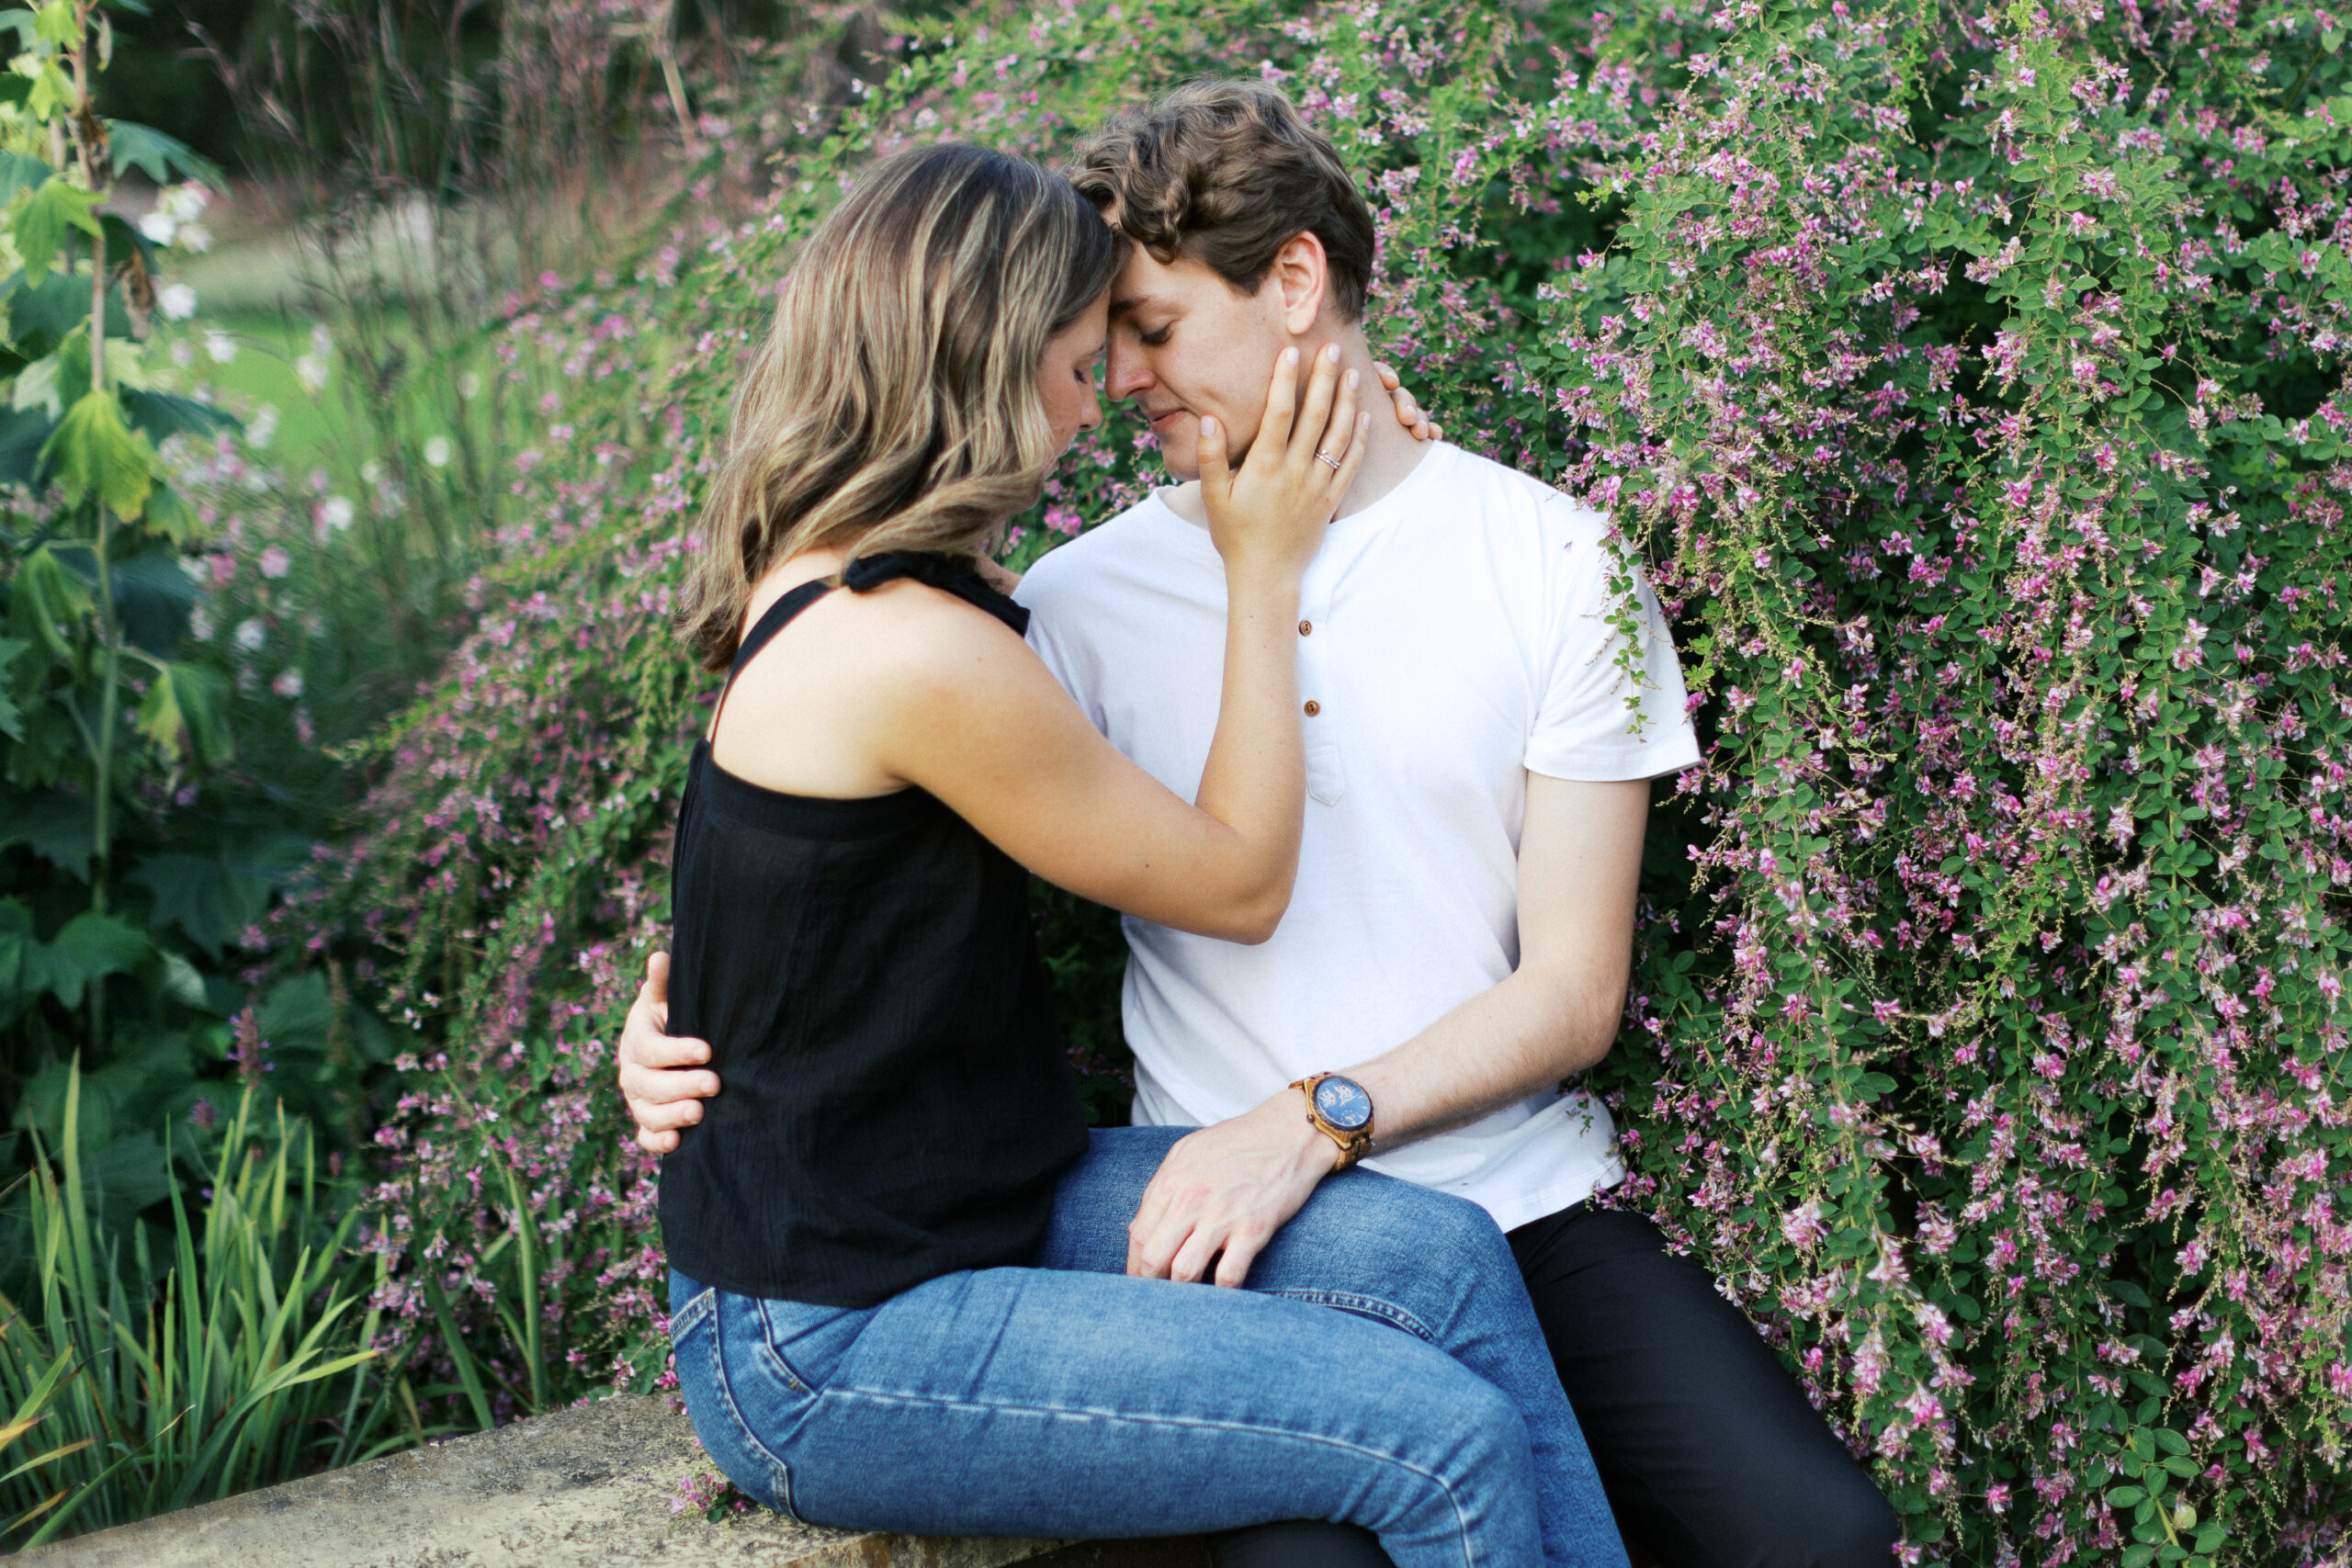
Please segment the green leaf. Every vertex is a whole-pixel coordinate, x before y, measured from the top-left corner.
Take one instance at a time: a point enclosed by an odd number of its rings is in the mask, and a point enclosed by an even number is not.
[[[28,281],[36,282],[45,276],[70,231],[80,229],[95,239],[102,231],[95,214],[96,197],[54,176],[35,191],[17,215],[13,231]]]
[[[37,945],[34,935],[35,928],[31,913],[14,898],[0,898],[0,1019],[8,1016],[8,1006],[23,989],[24,960],[27,950]]]
[[[137,728],[161,750],[173,754],[177,762],[202,768],[218,767],[234,750],[222,712],[226,683],[217,672],[199,666],[173,662],[164,664],[152,681],[137,712]]]
[[[153,488],[149,451],[124,423],[121,407],[111,391],[96,389],[84,394],[68,411],[41,454],[60,481],[84,494],[97,497],[127,522],[138,518]]]
[[[7,205],[22,191],[37,188],[54,173],[50,164],[43,160],[28,154],[12,152],[0,152],[0,208]],[[0,16],[0,25],[5,25],[6,17]]]
[[[144,125],[117,119],[111,129],[111,148],[114,171],[118,175],[135,164],[158,185],[168,183],[173,170],[190,179],[201,181],[226,194],[225,175],[220,167],[176,139]]]
[[[159,484],[150,496],[143,518],[144,525],[172,540],[175,545],[186,547],[197,541],[202,533],[202,523],[198,513],[170,486]]]
[[[90,1188],[90,1201],[106,1208],[115,1224],[131,1219],[138,1211],[164,1199],[172,1190],[173,1180],[166,1152],[153,1133],[137,1129],[82,1156],[84,1176]]]
[[[225,432],[242,430],[243,422],[225,411],[187,397],[155,391],[133,390],[125,392],[121,400],[130,423],[158,444],[173,434],[187,434],[202,439]]]
[[[189,960],[180,953],[167,950],[160,950],[164,974],[162,989],[164,996],[185,1007],[208,1012],[213,1010],[203,977]]]
[[[177,652],[199,590],[183,567],[176,549],[151,548],[115,563],[111,575],[118,616],[129,643],[155,660],[166,660]],[[151,522],[155,509],[153,497],[147,509]]]
[[[2110,1506],[2119,1509],[2131,1507],[2141,1502],[2147,1495],[2141,1487],[2126,1485],[2110,1490],[2107,1495],[2107,1499]]]
[[[40,489],[40,449],[50,444],[50,430],[56,428],[56,419],[45,409],[0,409],[0,484],[22,484],[32,492]]]
[[[35,12],[33,33],[38,39],[69,50],[81,41],[84,28],[70,0],[51,0]]]
[[[74,656],[73,637],[81,622],[95,607],[95,598],[78,575],[66,569],[54,544],[44,544],[22,560],[11,590],[11,633],[47,649],[53,660],[67,660]]]
[[[53,354],[24,367],[15,378],[10,393],[11,411],[38,415],[42,433],[42,445],[29,457],[28,472],[39,472],[48,439],[63,411],[61,385],[62,357]]]
[[[39,953],[38,988],[49,990],[69,1010],[80,1007],[86,985],[113,975],[133,972],[154,949],[146,935],[116,917],[86,911],[72,919]]]
[[[2154,1428],[2154,1439],[2159,1450],[2167,1454],[2176,1455],[2188,1455],[2191,1450],[2191,1447],[2187,1438],[2177,1430],[2167,1427]]]
[[[23,739],[23,714],[14,700],[13,681],[10,671],[17,658],[31,646],[27,640],[0,637],[0,733],[18,741]]]
[[[7,295],[8,332],[16,349],[30,360],[40,360],[53,353],[60,343],[88,320],[91,293],[86,279],[78,279],[64,272],[51,272],[36,280],[18,275]]]
[[[21,843],[55,866],[85,883],[89,880],[89,863],[94,852],[95,815],[89,800],[56,789],[31,795],[0,796],[0,851]]]
[[[276,1050],[323,1056],[329,1048],[334,1021],[334,998],[325,976],[315,969],[280,981],[262,999],[257,1015],[258,1027]]]
[[[30,86],[26,97],[26,107],[35,119],[47,122],[61,109],[72,109],[79,104],[79,97],[71,80],[60,69],[54,58],[31,59],[20,57],[17,63],[18,73],[29,79]]]
[[[213,854],[165,853],[146,856],[125,880],[148,888],[155,897],[148,922],[154,929],[175,925],[198,946],[214,956],[266,915],[273,896],[308,859],[309,840],[300,835],[266,832],[231,838]],[[281,1034],[265,1019],[265,1032],[276,1042]]]

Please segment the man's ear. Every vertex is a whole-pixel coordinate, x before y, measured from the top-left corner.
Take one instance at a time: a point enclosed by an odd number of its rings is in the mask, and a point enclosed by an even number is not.
[[[1284,243],[1276,254],[1268,276],[1279,288],[1284,327],[1294,337],[1312,332],[1321,313],[1329,285],[1328,260],[1322,243],[1313,231],[1303,231]]]

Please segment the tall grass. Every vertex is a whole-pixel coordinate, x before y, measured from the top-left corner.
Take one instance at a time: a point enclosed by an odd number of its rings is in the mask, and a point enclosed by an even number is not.
[[[348,1209],[330,1228],[324,1213],[339,1205],[322,1182],[309,1124],[277,1111],[258,1119],[251,1087],[223,1132],[200,1215],[172,1195],[174,1253],[152,1292],[137,1284],[154,1276],[142,1227],[132,1227],[132,1257],[89,1215],[79,1152],[79,1068],[70,1084],[63,1135],[55,1160],[39,1150],[28,1190],[37,1300],[0,1302],[0,1408],[17,1412],[0,1434],[34,1420],[81,1438],[0,1476],[0,1547],[29,1546],[64,1532],[103,1528],[364,1459],[419,1438],[413,1417],[404,1427],[397,1368],[375,1366],[376,1311],[368,1304],[378,1266],[346,1251],[356,1216]]]

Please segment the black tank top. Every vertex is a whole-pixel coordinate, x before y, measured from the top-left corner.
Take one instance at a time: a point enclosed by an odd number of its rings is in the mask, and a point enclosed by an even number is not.
[[[662,1163],[659,1212],[670,1262],[687,1277],[744,1295],[865,1307],[947,1271],[1027,1263],[1046,1227],[1056,1177],[1086,1148],[1085,1122],[1057,1032],[1029,919],[1026,872],[935,797],[916,788],[868,799],[831,799],[783,794],[746,782],[716,765],[707,739],[694,750],[675,840],[670,1030],[708,1041],[722,1089]],[[855,563],[847,585],[859,592],[907,575],[955,594],[1025,632],[1026,612],[986,585],[969,565],[940,556],[891,554]],[[762,617],[740,647],[728,682],[797,615],[829,591],[822,581],[794,588]]]

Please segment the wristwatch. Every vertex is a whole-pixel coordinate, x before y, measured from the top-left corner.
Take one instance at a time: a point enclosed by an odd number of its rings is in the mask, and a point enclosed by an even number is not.
[[[1288,1086],[1306,1092],[1308,1122],[1340,1146],[1334,1170],[1343,1170],[1366,1156],[1374,1136],[1373,1102],[1367,1091],[1354,1080],[1337,1074],[1322,1073],[1300,1079]]]

